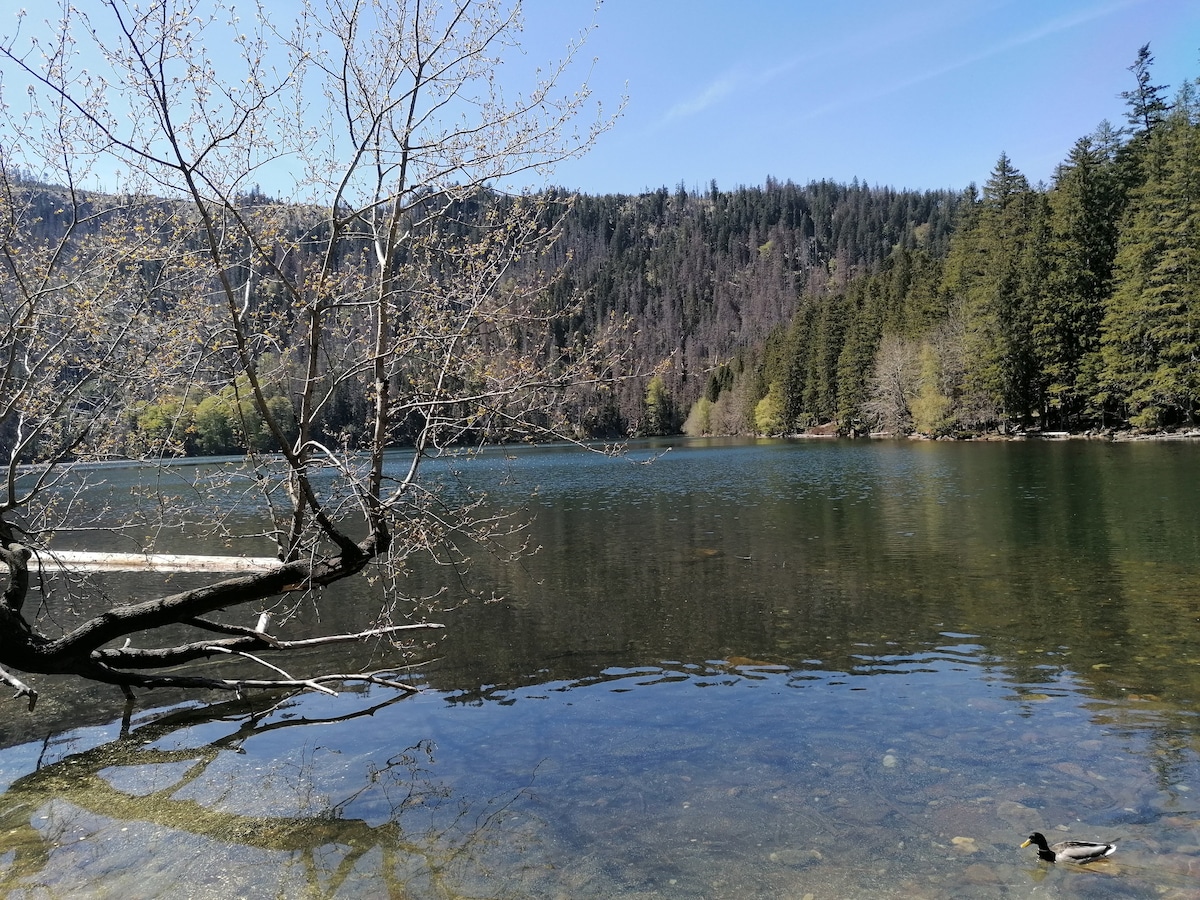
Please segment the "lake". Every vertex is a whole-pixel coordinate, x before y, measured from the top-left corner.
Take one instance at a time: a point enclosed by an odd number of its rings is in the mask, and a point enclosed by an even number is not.
[[[1200,442],[955,442],[675,440],[634,444],[623,460],[556,446],[497,450],[442,470],[487,488],[539,552],[517,564],[480,554],[466,573],[415,565],[404,584],[414,597],[445,587],[436,619],[448,627],[417,647],[402,677],[422,690],[411,697],[375,687],[322,695],[194,698],[147,692],[126,721],[118,692],[46,678],[35,714],[12,702],[0,712],[0,882],[8,897],[288,897],[741,898],[1200,897]],[[1035,829],[1051,838],[1119,840],[1115,856],[1087,867],[1044,864],[1019,844]],[[381,602],[381,586],[362,579],[332,588],[319,624],[309,609],[294,626],[336,628],[343,610]],[[113,467],[94,491],[119,496],[146,471]],[[110,576],[103,589],[125,597],[147,589],[137,576]],[[327,661],[334,668],[383,660],[369,647]]]

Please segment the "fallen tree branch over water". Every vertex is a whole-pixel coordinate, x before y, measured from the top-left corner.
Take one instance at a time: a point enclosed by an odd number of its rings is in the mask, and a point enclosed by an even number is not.
[[[23,671],[51,674],[73,674],[120,686],[131,700],[133,687],[173,687],[234,691],[302,687],[332,694],[328,682],[365,681],[412,691],[412,687],[366,675],[325,673],[300,679],[254,655],[260,652],[282,653],[291,650],[378,639],[393,639],[406,632],[440,629],[442,625],[428,622],[367,628],[353,633],[334,634],[299,640],[283,640],[269,634],[270,613],[260,613],[253,628],[206,620],[203,615],[289,590],[300,583],[310,586],[345,577],[331,561],[278,564],[268,572],[242,576],[142,603],[114,607],[54,640],[36,633],[21,616],[29,586],[28,563],[31,553],[0,548],[0,556],[9,568],[9,587],[0,603],[0,622],[5,660]],[[273,670],[280,677],[248,679],[147,671],[174,668],[219,655],[236,655]],[[175,624],[230,636],[219,640],[205,639],[146,649],[132,646],[132,635],[150,633]],[[17,689],[17,697],[27,697],[31,711],[37,702],[37,691],[1,667],[0,680]],[[104,646],[123,638],[124,642],[120,647]],[[23,635],[25,640],[13,640],[13,634]],[[344,565],[362,565],[362,559]]]
[[[42,572],[55,568],[68,569],[75,572],[140,571],[164,573],[175,572],[222,572],[226,573],[264,571],[271,571],[281,565],[277,558],[153,553],[127,553],[51,550],[36,555],[36,566]]]

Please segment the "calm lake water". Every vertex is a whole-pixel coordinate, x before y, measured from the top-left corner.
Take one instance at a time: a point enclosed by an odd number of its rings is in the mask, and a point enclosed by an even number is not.
[[[37,679],[44,696],[32,716],[17,702],[0,707],[0,887],[9,897],[932,898],[1055,897],[1200,897],[1200,442],[1019,442],[1007,443],[681,441],[635,446],[623,461],[560,447],[497,452],[460,465],[464,479],[490,487],[497,507],[515,509],[540,552],[516,566],[483,555],[461,581],[436,568],[411,573],[413,594],[446,583],[444,630],[403,676],[423,690],[408,698],[380,689],[210,704],[149,692],[124,726],[119,695],[65,681]],[[1056,839],[1120,839],[1115,857],[1089,867],[1044,864],[1018,846],[1033,829]],[[363,580],[331,590],[321,627],[338,628],[342,609],[380,602],[379,588]],[[119,495],[146,473],[113,468],[97,491]],[[146,590],[128,575],[105,584],[116,595]]]

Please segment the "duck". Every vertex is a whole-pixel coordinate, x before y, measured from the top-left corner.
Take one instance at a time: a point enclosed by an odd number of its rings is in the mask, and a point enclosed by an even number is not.
[[[1072,862],[1082,864],[1101,859],[1112,854],[1116,848],[1115,843],[1071,840],[1060,842],[1050,845],[1044,835],[1039,832],[1032,832],[1021,846],[1023,848],[1032,844],[1037,846],[1039,858],[1051,862]]]

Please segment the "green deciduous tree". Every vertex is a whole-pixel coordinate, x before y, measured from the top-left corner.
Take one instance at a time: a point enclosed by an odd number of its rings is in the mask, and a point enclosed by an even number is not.
[[[919,387],[910,404],[914,431],[931,436],[940,436],[946,433],[953,424],[952,411],[952,399],[948,392],[946,364],[933,341],[922,342],[918,355]]]
[[[646,388],[643,425],[640,432],[645,435],[664,435],[674,432],[675,409],[673,401],[661,375],[655,375],[649,381]]]
[[[768,435],[780,435],[787,429],[783,391],[779,383],[773,383],[768,391],[767,395],[756,404],[754,412],[755,425],[758,433]]]

